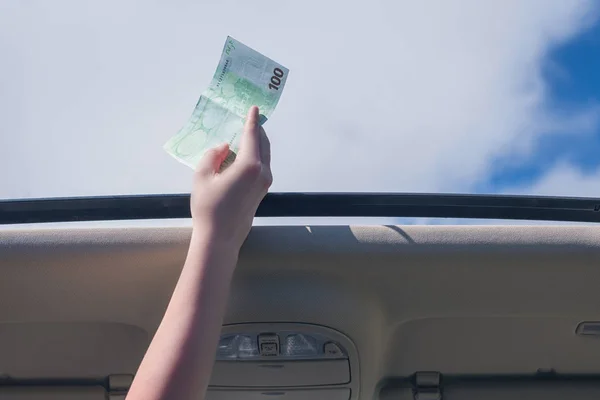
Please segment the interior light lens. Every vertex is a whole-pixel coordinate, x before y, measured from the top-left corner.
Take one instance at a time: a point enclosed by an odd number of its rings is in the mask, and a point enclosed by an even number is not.
[[[282,354],[289,356],[314,356],[318,354],[318,350],[317,341],[314,337],[308,335],[300,334],[291,334],[286,337],[284,344],[282,347]]]
[[[247,335],[234,335],[221,338],[218,347],[217,356],[223,358],[228,358],[232,359],[239,358],[244,358],[258,356],[258,346],[255,339]]]

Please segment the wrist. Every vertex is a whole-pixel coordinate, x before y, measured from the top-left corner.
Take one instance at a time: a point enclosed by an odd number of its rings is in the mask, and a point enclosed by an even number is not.
[[[190,250],[197,250],[210,255],[213,257],[217,257],[237,263],[238,258],[241,246],[237,245],[234,241],[218,235],[212,230],[197,226],[193,226],[190,242]]]

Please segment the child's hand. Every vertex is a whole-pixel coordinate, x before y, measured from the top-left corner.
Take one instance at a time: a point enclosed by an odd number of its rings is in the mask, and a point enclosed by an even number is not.
[[[201,240],[210,242],[211,246],[224,246],[238,253],[251,228],[253,219],[259,204],[272,184],[272,175],[270,167],[270,143],[263,128],[259,126],[259,111],[257,107],[250,107],[241,140],[239,152],[233,163],[223,171],[219,172],[222,163],[230,152],[227,143],[208,151],[200,161],[195,174],[191,202],[191,210],[195,237]]]

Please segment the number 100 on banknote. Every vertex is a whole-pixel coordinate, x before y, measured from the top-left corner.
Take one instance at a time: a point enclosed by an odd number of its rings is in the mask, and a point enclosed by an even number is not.
[[[265,123],[276,108],[286,83],[289,70],[283,66],[229,36],[222,51],[219,64],[208,88],[202,93],[190,118],[177,134],[167,141],[163,148],[176,159],[191,168],[196,168],[199,161],[207,150],[223,143],[229,143],[231,152],[226,163],[232,162],[238,150],[240,138],[249,108],[254,105],[258,106],[261,114],[261,124]]]

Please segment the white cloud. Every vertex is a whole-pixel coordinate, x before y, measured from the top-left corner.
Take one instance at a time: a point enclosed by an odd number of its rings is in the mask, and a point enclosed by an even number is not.
[[[539,69],[549,49],[572,38],[596,16],[593,0],[417,1],[301,1],[181,0],[168,2],[128,1],[0,1],[0,50],[4,57],[0,67],[0,163],[0,197],[80,195],[189,191],[190,171],[165,154],[161,146],[186,121],[200,93],[212,77],[226,35],[230,35],[290,68],[290,76],[281,103],[266,128],[272,139],[275,191],[469,191],[473,184],[487,176],[493,156],[505,151],[528,153],[527,144],[555,126],[547,111],[547,92]],[[597,109],[575,110],[562,117],[569,122],[562,130],[597,125]]]
[[[600,168],[590,171],[583,171],[569,164],[561,163],[549,171],[537,180],[534,184],[510,189],[506,193],[523,194],[534,193],[539,195],[560,196],[593,197],[600,198]]]

